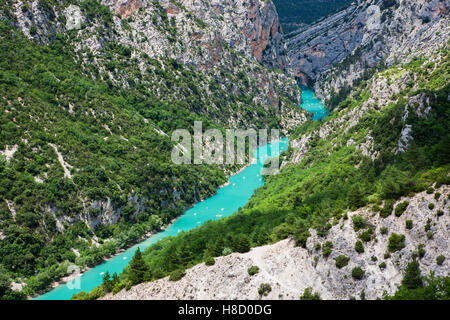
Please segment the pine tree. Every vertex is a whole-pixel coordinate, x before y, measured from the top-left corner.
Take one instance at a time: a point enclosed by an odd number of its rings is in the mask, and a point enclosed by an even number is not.
[[[167,252],[166,261],[166,265],[168,269],[168,271],[171,271],[179,269],[181,265],[181,260],[179,256],[178,250],[177,250],[175,245],[171,245],[173,246],[170,246]]]
[[[109,271],[108,273],[107,271],[103,277],[102,284],[102,285],[105,291],[110,293],[113,287],[113,283],[110,277]]]
[[[416,260],[412,260],[408,265],[406,269],[404,277],[402,281],[402,286],[406,287],[408,289],[415,289],[423,287],[423,281],[419,264]]]
[[[148,266],[144,260],[141,253],[140,248],[138,248],[132,259],[130,263],[130,271],[129,280],[131,281],[132,285],[135,285],[143,282],[149,279],[150,277],[150,271]]]
[[[190,249],[186,244],[187,243],[183,242],[180,248],[179,255],[179,257],[181,265],[186,266],[192,261],[192,253]]]
[[[248,237],[246,235],[242,234],[237,239],[235,243],[235,251],[239,252],[240,253],[244,253],[249,251],[251,247],[250,241]]]

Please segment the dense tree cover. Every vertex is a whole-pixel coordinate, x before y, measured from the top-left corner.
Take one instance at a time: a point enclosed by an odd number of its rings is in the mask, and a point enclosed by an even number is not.
[[[429,276],[423,276],[421,272],[419,262],[416,260],[412,260],[408,265],[405,271],[403,279],[401,284],[397,291],[391,297],[385,292],[382,297],[387,300],[450,300],[450,276],[442,277],[436,277],[432,271]]]
[[[312,23],[327,15],[340,9],[353,0],[273,0],[278,12],[280,21],[285,32],[289,32],[295,30],[298,25]]]
[[[149,95],[142,89],[117,87],[107,82],[87,76],[79,62],[75,62],[71,49],[59,34],[52,45],[40,47],[7,24],[0,22],[0,70],[1,114],[0,151],[17,145],[17,150],[9,161],[0,154],[0,230],[3,236],[0,244],[1,274],[9,278],[20,278],[27,283],[24,293],[32,294],[48,287],[52,281],[66,274],[68,264],[74,263],[82,267],[94,265],[120,248],[135,242],[150,231],[158,229],[169,222],[191,204],[214,193],[218,185],[224,183],[226,178],[222,170],[216,166],[201,166],[173,165],[170,159],[173,143],[169,140],[172,129],[192,126],[194,120],[202,120],[204,129],[216,127],[222,129],[203,116],[195,115],[184,101],[163,102]],[[89,214],[91,220],[109,213],[106,202],[119,214],[117,225],[89,229],[85,223],[70,223],[70,218],[76,221],[83,215]],[[56,152],[60,153],[69,167],[70,179],[64,171]],[[177,65],[177,72],[185,74],[184,79],[191,79],[193,72]],[[176,70],[166,66],[167,77],[173,77]],[[110,47],[108,53],[115,55],[120,48]],[[163,129],[169,136],[158,133],[155,128]],[[174,190],[179,190],[181,198],[174,197]],[[94,201],[100,204],[95,207],[87,206]],[[81,255],[76,256],[72,249],[76,249]]]

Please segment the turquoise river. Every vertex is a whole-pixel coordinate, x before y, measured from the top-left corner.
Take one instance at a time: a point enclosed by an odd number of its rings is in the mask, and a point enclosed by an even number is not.
[[[108,271],[111,275],[115,272],[119,274],[130,261],[138,247],[142,250],[150,246],[159,240],[168,236],[175,236],[181,232],[190,230],[209,220],[216,220],[230,215],[237,212],[239,208],[244,206],[253,194],[255,190],[265,184],[261,173],[265,160],[271,157],[278,156],[281,151],[286,151],[288,146],[288,139],[284,138],[266,146],[260,147],[255,151],[255,161],[240,172],[228,178],[229,184],[218,189],[215,195],[196,204],[185,212],[163,231],[154,234],[145,240],[135,245],[97,266],[92,268],[85,272],[77,279],[66,284],[62,284],[48,292],[33,299],[36,300],[69,300],[73,294],[83,291],[87,292],[101,284],[103,275]],[[318,99],[314,99],[314,93],[311,89],[303,88],[301,107],[313,113],[313,120],[322,119],[327,114],[325,109]],[[79,286],[73,285],[79,282]]]

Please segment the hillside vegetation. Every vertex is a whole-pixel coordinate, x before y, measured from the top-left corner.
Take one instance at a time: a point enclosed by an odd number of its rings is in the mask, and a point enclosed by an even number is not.
[[[351,91],[347,99],[338,104],[331,115],[321,122],[309,122],[298,128],[291,136],[291,143],[284,160],[280,174],[268,177],[264,186],[257,190],[246,206],[234,215],[219,221],[209,222],[194,230],[173,237],[165,238],[144,251],[142,262],[147,271],[140,282],[159,279],[169,275],[178,275],[173,279],[180,279],[184,274],[184,270],[209,258],[226,255],[232,252],[248,252],[250,248],[277,242],[292,235],[296,245],[305,247],[311,235],[310,228],[320,237],[326,237],[334,225],[348,218],[347,211],[370,205],[375,215],[385,218],[395,213],[399,217],[408,205],[396,201],[402,197],[410,196],[423,191],[433,195],[434,190],[449,184],[450,135],[447,129],[449,125],[449,47],[447,42],[442,49],[429,56],[377,72],[367,81],[363,81]],[[115,292],[126,286],[136,285],[130,279],[135,271],[130,265],[118,279]],[[82,293],[73,298],[96,298],[106,293],[101,285],[90,294]],[[400,234],[392,238],[392,252],[402,249],[396,245],[402,241]],[[362,241],[370,241],[373,237],[369,229],[361,233]],[[327,257],[333,250],[333,245],[324,243],[323,252]],[[354,220],[356,230],[368,228],[365,222]],[[438,213],[448,216],[448,207]],[[362,271],[356,270],[354,277],[362,276]],[[430,204],[428,210],[434,210],[434,204]],[[436,200],[442,195],[436,192]]]

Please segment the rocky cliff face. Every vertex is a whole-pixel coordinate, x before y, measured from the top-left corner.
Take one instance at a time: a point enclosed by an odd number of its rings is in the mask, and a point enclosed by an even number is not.
[[[299,299],[305,288],[310,287],[324,299],[346,300],[352,297],[359,298],[363,290],[367,299],[381,298],[384,291],[390,294],[395,292],[403,277],[403,273],[413,254],[420,256],[420,266],[423,275],[428,275],[430,271],[434,271],[436,276],[447,276],[450,265],[448,254],[450,247],[447,239],[450,217],[446,202],[450,191],[447,185],[435,190],[441,193],[439,200],[434,199],[434,195],[423,192],[411,197],[401,198],[398,202],[408,201],[409,205],[399,218],[393,214],[383,219],[369,208],[363,208],[353,212],[348,212],[348,219],[340,218],[324,237],[318,236],[315,230],[310,230],[312,236],[307,240],[306,248],[294,247],[294,240],[284,240],[272,245],[252,249],[249,253],[242,254],[234,253],[228,256],[216,258],[216,264],[209,267],[203,264],[188,269],[184,278],[176,282],[170,281],[166,278],[153,282],[137,285],[128,291],[123,290],[115,295],[109,294],[103,299],[114,300],[178,299],[223,299],[227,300],[240,299]],[[364,252],[358,253],[355,249],[355,244],[364,230],[355,231],[352,220],[353,216],[361,216],[374,231],[369,241],[364,243]],[[393,233],[404,235],[404,247],[387,256],[389,239]],[[316,244],[323,245],[327,240],[333,244],[331,254],[325,258]],[[261,283],[269,283],[273,290],[266,296],[261,297],[257,292]],[[359,267],[365,271],[364,276],[359,281],[351,276],[353,267]],[[340,268],[336,266],[336,258],[341,255],[349,258],[348,264]],[[257,266],[261,269],[256,275],[250,276],[246,270],[252,266]],[[439,254],[447,257],[441,265],[437,265],[436,258]],[[410,230],[406,228],[406,220],[411,220],[414,225]],[[427,206],[431,203],[436,205],[432,211]],[[440,217],[435,214],[440,210],[445,213]],[[427,229],[432,232],[432,237],[427,236]],[[420,244],[423,251],[419,255],[418,250]],[[387,233],[381,232],[386,227]],[[384,262],[386,267],[379,267]]]
[[[128,47],[142,76],[134,81],[151,88],[156,84],[146,83],[141,79],[149,65],[142,56],[160,60],[172,59],[185,66],[203,73],[205,77],[198,85],[204,96],[204,102],[210,106],[195,112],[207,113],[213,118],[223,117],[220,121],[232,126],[249,125],[251,121],[239,121],[246,117],[236,108],[220,106],[218,102],[207,99],[217,94],[211,91],[212,83],[216,83],[215,88],[223,89],[234,97],[247,96],[246,100],[250,103],[263,106],[269,113],[281,115],[281,109],[298,104],[300,100],[300,92],[292,78],[285,76],[280,70],[287,66],[286,50],[276,10],[271,1],[256,0],[202,1],[186,0],[175,2],[167,0],[152,1],[136,0],[106,0],[100,1],[110,12],[96,1],[86,0],[68,4],[63,1],[54,6],[44,5],[38,1],[19,0],[10,7],[0,8],[0,15],[21,29],[27,36],[44,44],[53,42],[57,34],[70,35],[74,53],[88,70],[94,65],[99,70],[101,79],[108,79],[120,86],[128,86],[128,79],[135,76],[135,72],[122,69],[108,70],[112,59],[105,53],[110,43]],[[172,95],[153,92],[162,99],[173,100],[183,95],[171,87]],[[299,110],[294,110],[294,118],[306,120]],[[231,105],[236,99],[231,97],[222,101]],[[255,111],[253,119],[259,118]],[[113,57],[113,61],[124,58]],[[237,104],[249,104],[242,101]],[[286,119],[282,123],[291,123]]]
[[[315,83],[316,92],[319,97],[329,99],[332,92],[338,92],[341,88],[350,86],[363,77],[366,70],[376,67],[381,63],[391,65],[400,59],[404,61],[423,54],[427,55],[435,49],[448,41],[448,31],[449,25],[448,12],[450,8],[450,1],[438,0],[427,1],[423,0],[376,0],[364,1],[360,0],[341,11],[312,25],[294,32],[292,38],[288,40],[288,53],[293,74],[304,83]]]

